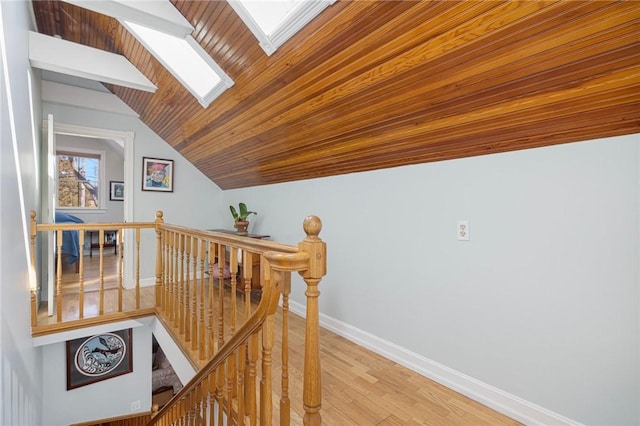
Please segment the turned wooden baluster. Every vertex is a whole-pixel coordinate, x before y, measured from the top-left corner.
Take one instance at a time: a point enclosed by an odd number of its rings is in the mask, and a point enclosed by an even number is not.
[[[203,416],[203,412],[202,410],[204,406],[203,402],[202,387],[203,386],[202,382],[196,386],[194,390],[196,402],[195,401],[194,412],[195,412],[194,425],[202,424]]]
[[[173,230],[173,249],[172,247],[173,279],[172,283],[173,289],[173,304],[172,313],[173,323],[174,327],[178,327],[179,315],[179,304],[180,306],[179,297],[179,287],[178,289],[179,281],[179,234]]]
[[[185,329],[184,325],[185,321],[184,315],[185,309],[184,272],[184,259],[185,237],[183,234],[179,234],[179,253],[180,257],[179,262],[179,282],[178,286],[179,294],[179,304],[178,315],[179,333],[184,334]]]
[[[289,298],[291,287],[291,272],[284,273],[282,288],[282,316],[281,359],[282,363],[281,370],[281,388],[280,411],[280,424],[283,426],[290,424],[290,410],[289,387],[289,380],[288,357],[289,352],[288,333]]]
[[[141,229],[136,227],[135,232],[135,266],[136,264],[135,271],[135,289],[136,307],[139,308],[140,302],[140,276],[141,262],[140,258],[141,252],[140,248],[141,240]]]
[[[56,317],[58,322],[62,322],[62,234],[62,230],[57,230],[57,236],[56,243],[57,247],[56,251],[57,255],[56,285]]]
[[[234,335],[236,330],[237,314],[237,299],[236,295],[237,283],[238,255],[237,247],[230,247],[230,258],[229,262],[230,276],[231,292],[230,296],[231,300],[231,310],[230,327],[231,335]]]
[[[265,257],[261,257],[261,276],[263,285],[270,286],[273,290],[268,301],[270,314],[268,314],[262,327],[262,354],[260,392],[260,419],[261,425],[271,425],[273,414],[273,400],[272,357],[275,338],[275,313],[282,289],[285,273],[280,270],[272,269],[270,263]],[[262,299],[261,303],[266,302]]]
[[[217,248],[218,276],[218,349],[222,348],[225,342],[224,333],[224,270],[226,259],[226,247],[219,243]],[[220,407],[223,406],[224,394],[224,389],[226,380],[225,373],[225,362],[218,368],[218,380],[216,392],[216,398]],[[223,413],[224,409],[220,408],[219,411],[219,423],[222,424]]]
[[[233,378],[235,373],[235,369],[232,362],[235,356],[235,352],[229,356],[223,364],[224,364],[225,373],[226,377],[226,388],[224,394],[225,394],[226,408],[225,410],[229,417],[230,423],[233,423],[233,417],[232,419],[233,409],[233,395],[234,393],[232,388]]]
[[[246,414],[251,418],[255,418],[256,411],[255,400],[255,362],[257,358],[257,351],[253,360],[253,376],[251,376],[250,355],[252,353],[250,349],[251,339],[243,345],[244,349],[244,355],[239,359],[243,362],[244,378],[244,397]],[[243,250],[242,254],[243,258],[242,273],[245,295],[245,320],[251,316],[251,287],[253,264],[253,253]]]
[[[216,368],[216,375],[217,379],[216,388],[216,400],[218,408],[218,424],[223,425],[224,417],[224,411],[223,407],[224,399],[224,393],[225,373],[224,366],[225,368],[225,363],[223,363]]]
[[[260,395],[260,417],[261,425],[272,425],[272,407],[272,355],[275,335],[274,330],[274,315],[270,314],[266,318],[262,328],[262,359],[261,370]]]
[[[168,316],[167,309],[169,302],[169,289],[168,285],[169,267],[169,263],[168,244],[167,244],[169,233],[165,228],[162,232],[161,240],[162,246],[162,268],[163,266],[162,275],[162,288],[160,306],[163,312]]]
[[[237,251],[237,247],[230,247],[230,256],[229,263],[231,286],[231,295],[230,293],[231,302],[230,336],[234,335],[236,331],[237,311],[236,313],[237,305],[236,291],[237,283],[237,270],[238,264]],[[227,362],[227,391],[229,400],[233,396],[235,396],[235,389],[236,381],[235,374],[236,370],[235,361],[235,356],[231,356]]]
[[[241,251],[242,259],[242,280],[245,298],[245,318],[249,318],[251,311],[251,296],[252,284],[253,260],[254,254],[250,252],[244,250]]]
[[[99,232],[99,315],[104,315],[104,229],[100,229]]]
[[[79,265],[79,317],[80,319],[84,318],[84,263],[83,261],[84,257],[82,252],[81,252],[78,259]],[[84,246],[84,230],[79,230],[79,245],[81,251]]]
[[[304,425],[321,425],[320,411],[322,398],[319,334],[319,310],[318,301],[319,293],[318,286],[322,278],[326,273],[326,245],[318,236],[322,228],[322,224],[319,218],[315,216],[309,216],[304,220],[303,227],[307,237],[299,245],[300,250],[309,254],[309,269],[300,272],[307,285],[306,297],[307,295],[306,318],[304,370],[304,381],[303,398],[305,414],[303,419]]]
[[[215,351],[214,345],[215,343],[214,310],[214,265],[216,256],[215,251],[216,244],[211,241],[208,242],[209,264],[208,296],[208,313],[207,330],[208,350],[207,354],[209,358],[213,358]]]
[[[164,240],[166,255],[164,264],[165,266],[165,273],[164,277],[165,283],[165,311],[170,324],[171,323],[173,300],[173,259],[172,255],[173,241],[173,232],[166,230]]]
[[[172,242],[173,235],[172,231],[166,230],[165,232],[164,241],[166,254],[164,263],[165,269],[164,279],[165,281],[165,311],[170,324],[171,322],[171,315],[173,303],[173,271]]]
[[[217,252],[218,272],[218,344],[218,348],[221,348],[224,344],[225,340],[224,335],[224,271],[226,260],[226,248],[223,244],[218,244]]]
[[[247,348],[246,344],[241,344],[237,352],[238,353],[237,360],[237,375],[236,373],[237,381],[237,416],[239,424],[244,424],[245,408],[245,374],[246,368]]]
[[[123,238],[124,228],[122,228],[117,231],[117,260],[118,276],[117,280],[118,294],[118,311],[122,313],[123,307],[123,256],[122,252],[123,246]],[[82,233],[82,240],[84,237],[84,230]],[[79,267],[82,269],[82,262]],[[80,247],[84,246],[81,242]]]
[[[184,299],[185,307],[185,342],[191,342],[191,278],[190,273],[191,251],[191,236],[187,235],[185,237],[185,250],[186,254],[185,258],[185,270],[186,268],[184,285],[185,293],[185,301]]]
[[[248,357],[245,390],[245,400],[246,414],[249,418],[249,422],[251,426],[255,426],[257,422],[257,402],[256,391],[257,387],[256,383],[257,377],[257,364],[259,349],[259,331],[252,334],[248,342]]]
[[[192,304],[191,311],[191,331],[192,341],[191,350],[197,350],[198,340],[198,316],[197,295],[198,297],[197,286],[198,282],[197,277],[198,253],[198,240],[195,236],[192,240],[192,250],[193,268],[192,289],[191,296],[192,294],[191,303]]]
[[[216,421],[216,417],[214,412],[216,393],[216,383],[218,383],[216,379],[216,370],[214,369],[209,376],[209,424],[214,425]]]
[[[161,224],[164,223],[162,211],[157,211],[156,214],[155,224],[156,238],[156,259],[155,272],[156,276],[155,285],[156,306],[159,307],[162,305],[163,281],[163,274],[164,270],[163,261],[163,244]],[[137,310],[140,306],[136,306]],[[139,301],[137,298],[137,304]]]
[[[35,271],[35,241],[37,234],[37,230],[36,215],[35,211],[31,210],[30,215],[31,218],[30,223],[30,277],[31,317],[31,327],[37,327],[37,296],[36,294],[37,290],[37,281]]]
[[[194,414],[195,392],[195,388],[190,391],[184,396],[185,404],[185,410],[186,408],[185,416],[186,426],[190,426],[194,425],[195,413]]]
[[[205,301],[205,258],[206,260],[205,240],[201,239],[200,242],[200,283],[199,318],[199,332],[198,336],[199,344],[199,359],[203,360],[205,356],[206,343],[205,338],[205,311],[204,307]]]

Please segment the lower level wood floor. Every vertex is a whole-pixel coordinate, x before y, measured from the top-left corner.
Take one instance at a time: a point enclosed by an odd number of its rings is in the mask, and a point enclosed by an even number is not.
[[[325,329],[320,329],[323,397],[321,413],[323,424],[343,426],[384,425],[515,425],[519,423],[495,411],[356,344]],[[77,318],[77,296],[73,296],[75,268],[67,266],[63,270],[63,317]],[[304,347],[304,321],[293,313],[290,317],[290,344],[293,352],[290,356],[291,367],[296,368],[295,362],[300,362],[297,368],[301,371],[301,350],[293,349]],[[95,316],[97,299],[95,284],[88,284],[85,296],[85,316]],[[115,256],[105,256],[105,288],[115,288]],[[301,411],[294,407],[294,394],[300,385],[292,383],[296,380],[292,374],[291,383],[292,409],[299,412],[292,414],[292,423],[297,424],[300,420]],[[153,287],[143,288],[143,306],[154,302]],[[94,264],[98,260],[85,256],[84,260],[87,271],[97,268]],[[133,302],[132,290],[125,292],[125,305]],[[39,313],[39,323],[47,322],[46,309]],[[109,293],[116,294],[115,290],[108,290],[106,297],[106,308],[111,303]]]

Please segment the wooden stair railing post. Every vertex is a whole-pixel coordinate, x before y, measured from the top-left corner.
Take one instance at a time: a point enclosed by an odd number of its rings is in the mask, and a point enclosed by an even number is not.
[[[272,360],[273,349],[275,340],[275,315],[283,285],[285,272],[291,267],[295,268],[296,262],[300,259],[293,256],[279,254],[281,253],[267,252],[261,259],[261,275],[263,286],[274,289],[267,294],[263,293],[261,304],[266,301],[268,312],[262,327],[261,334],[262,349],[261,354],[260,406],[260,424],[267,426],[272,424],[273,411]]]
[[[104,315],[104,253],[104,229],[100,227],[99,232],[99,312],[98,310],[100,316]]]
[[[35,242],[37,231],[36,215],[35,211],[31,210],[30,215],[31,218],[30,223],[30,263],[31,269],[29,272],[30,283],[31,313],[31,327],[37,327],[37,297],[36,293],[37,289],[37,281],[35,271]]]
[[[318,236],[322,228],[322,224],[319,218],[315,216],[309,216],[304,220],[303,227],[307,236],[298,246],[301,251],[309,254],[309,268],[300,272],[307,285],[306,296],[307,295],[304,365],[304,380],[303,397],[305,414],[303,419],[304,425],[321,425],[320,411],[322,398],[319,334],[319,311],[318,298],[320,293],[318,287],[322,278],[326,273],[326,244]]]
[[[273,252],[265,253],[261,263],[262,277],[264,283],[270,282],[283,296],[282,366],[280,412],[281,425],[287,425],[290,420],[290,412],[288,396],[289,388],[288,365],[288,337],[286,327],[288,327],[288,295],[290,291],[290,276],[292,271],[299,271],[301,274],[313,267],[310,257],[309,250],[303,250],[299,248],[298,252],[294,254],[288,254]],[[303,402],[305,413],[304,421],[313,424],[320,424],[320,416],[319,412],[321,400],[319,351],[317,316],[315,326],[310,328],[316,333],[310,333],[308,324],[305,334],[305,361],[303,373],[304,377]],[[263,356],[263,379],[267,356],[266,351]],[[319,231],[320,225],[316,224],[309,229]],[[268,341],[272,336],[267,339],[263,329],[263,348],[264,341]],[[309,339],[308,335],[315,335],[315,339]],[[308,238],[314,234],[307,232]],[[315,252],[322,253],[322,249]],[[268,324],[265,320],[265,329]],[[318,244],[313,244],[318,248]],[[308,416],[311,411],[312,416]]]
[[[184,286],[185,293],[184,300],[185,307],[184,334],[185,342],[190,343],[191,341],[192,299],[191,295],[192,293],[191,282],[192,284],[191,275],[191,259],[192,237],[185,234],[185,268],[184,277],[185,275]]]
[[[81,254],[78,259],[79,265],[79,306],[78,310],[80,319],[84,318],[84,260],[84,256]],[[84,247],[84,230],[79,233],[79,247]]]
[[[215,339],[214,316],[214,275],[215,253],[215,249],[216,245],[212,241],[208,241],[208,262],[209,266],[208,283],[207,320],[206,322],[207,328],[207,354],[209,358],[213,358],[215,351],[214,352]]]
[[[192,305],[191,312],[191,343],[192,341],[191,349],[195,351],[198,349],[199,340],[198,325],[198,307],[197,303],[198,295],[198,276],[197,272],[198,260],[198,239],[195,237],[192,238],[192,258],[193,266],[192,289],[193,287],[191,301]]]
[[[56,301],[56,318],[57,322],[62,322],[62,234],[63,231],[59,229],[60,230],[55,231],[57,234],[56,246],[57,245],[56,251],[57,255],[56,262]]]
[[[185,238],[184,234],[180,233],[178,234],[179,242],[179,259],[178,282],[179,299],[178,312],[178,328],[180,335],[184,335],[185,329],[184,325],[185,323],[185,294],[184,269],[185,245]]]
[[[206,254],[205,247],[205,240],[201,238],[200,243],[200,283],[199,326],[198,330],[199,332],[198,336],[199,346],[199,359],[204,361],[205,357],[206,342],[205,341],[205,309],[204,311],[205,299],[205,259]]]
[[[289,387],[289,369],[288,365],[289,359],[288,325],[289,307],[289,297],[291,289],[291,273],[287,272],[284,276],[282,287],[282,317],[281,344],[282,348],[281,353],[281,387],[280,410],[280,424],[283,426],[290,425],[290,410]]]
[[[171,314],[171,318],[173,326],[177,327],[179,323],[179,306],[180,302],[179,289],[178,285],[179,281],[179,266],[178,268],[179,260],[179,234],[173,230],[172,235],[172,257],[171,261],[173,266],[172,265],[173,282],[172,280],[173,293]]]
[[[161,294],[162,294],[163,274],[164,269],[162,251],[163,246],[161,225],[164,223],[162,211],[157,211],[156,214],[155,224],[156,238],[156,259],[155,272],[156,276],[155,280],[156,288],[155,290],[156,306],[160,307],[162,303]]]
[[[139,309],[140,297],[140,275],[141,263],[140,254],[141,254],[140,250],[141,232],[140,234],[141,229],[136,227],[135,232],[136,261],[135,284],[136,309]]]
[[[117,261],[116,259],[118,276],[117,277],[118,299],[118,312],[122,312],[123,308],[123,289],[124,291],[123,282],[123,267],[122,244],[123,238],[124,228],[120,228],[116,233],[117,239],[115,243],[117,252]],[[79,245],[82,247],[82,244]]]

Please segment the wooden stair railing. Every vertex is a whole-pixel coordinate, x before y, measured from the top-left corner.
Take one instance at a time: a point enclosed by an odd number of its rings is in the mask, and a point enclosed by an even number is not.
[[[206,231],[197,231],[170,225],[159,226],[158,272],[156,292],[159,316],[175,339],[187,342],[194,366],[203,358],[211,360],[202,364],[198,373],[158,414],[150,424],[168,425],[179,424],[271,424],[275,416],[282,426],[291,424],[291,408],[289,378],[288,299],[291,288],[291,272],[298,271],[306,283],[307,305],[302,393],[297,413],[305,424],[320,424],[321,389],[320,374],[318,302],[318,285],[326,270],[326,246],[318,236],[321,229],[320,219],[312,216],[306,219],[303,226],[307,236],[297,247]],[[252,311],[250,293],[254,256],[259,256],[262,288],[262,296],[257,307]],[[236,276],[240,261],[242,265],[240,293],[244,296],[244,317],[237,308],[236,295],[238,289]],[[275,354],[280,354],[280,379],[278,383],[273,379],[273,367]],[[274,347],[276,324],[281,326],[280,347]],[[281,318],[276,315],[281,294],[282,298]],[[223,280],[226,262],[229,270],[228,279]],[[278,409],[274,411],[274,398],[279,396]]]
[[[64,224],[38,224],[32,211],[31,232],[31,288],[32,332],[34,336],[142,316],[156,315],[200,373],[154,417],[152,423],[166,425],[178,423],[199,424],[202,419],[208,419],[210,424],[222,424],[225,419],[232,419],[237,424],[270,424],[275,415],[281,425],[291,424],[292,412],[290,399],[300,396],[290,391],[288,327],[291,272],[297,271],[306,283],[306,313],[302,394],[300,406],[294,406],[294,416],[302,417],[304,424],[320,424],[321,391],[320,376],[318,286],[326,271],[326,245],[319,237],[322,222],[315,216],[306,217],[303,227],[307,237],[296,246],[220,233],[164,224],[162,212],[157,212],[155,221],[142,223]],[[77,229],[82,247],[84,230],[98,230],[102,242],[105,229],[118,229],[118,250],[117,302],[111,312],[104,312],[104,293],[103,244],[99,243],[99,306],[97,317],[83,317],[83,256],[79,257],[78,317],[68,319],[61,315],[62,232]],[[54,231],[56,236],[56,318],[52,324],[38,324],[36,301],[35,243],[38,233],[48,233],[52,239]],[[152,306],[141,306],[140,270],[141,230],[154,229],[156,235],[155,286],[144,289],[154,291]],[[135,237],[135,303],[123,308],[122,257],[123,232],[131,228]],[[261,298],[257,307],[252,299],[257,265],[260,272]],[[280,354],[280,380],[278,386],[273,386],[274,355]],[[274,347],[276,325],[281,326],[280,347]],[[272,405],[274,396],[279,397],[278,409],[274,412]],[[280,317],[276,314],[281,295]]]
[[[36,223],[36,212],[31,211],[30,243],[31,259],[30,284],[31,300],[31,324],[33,336],[63,331],[72,328],[77,328],[107,322],[120,320],[126,317],[136,317],[155,314],[155,307],[153,302],[145,308],[141,306],[140,283],[140,245],[141,231],[146,230],[153,232],[162,222],[162,213],[158,212],[156,222],[119,223]],[[36,272],[36,239],[40,234],[55,240],[55,251],[53,259],[44,259],[43,263],[54,262],[55,266],[55,317],[42,323],[38,324],[38,306],[36,306],[37,277]],[[131,230],[135,243],[135,257],[134,300],[131,306],[123,306],[123,235],[126,230]],[[78,246],[80,251],[77,261],[77,283],[69,286],[73,290],[63,290],[62,278],[63,274],[63,236],[65,231],[78,231]],[[105,230],[117,230],[117,240],[114,244],[117,258],[117,275],[110,277],[112,288],[105,288]],[[87,273],[86,263],[82,252],[85,244],[85,235],[86,231],[98,231],[98,271],[92,276]],[[85,318],[85,301],[89,279],[94,280],[92,294],[97,294],[97,315]],[[68,318],[63,310],[63,296],[76,301],[77,305],[73,310],[74,315]],[[105,308],[106,294],[109,295],[109,309]],[[43,287],[46,283],[44,277],[40,277]]]

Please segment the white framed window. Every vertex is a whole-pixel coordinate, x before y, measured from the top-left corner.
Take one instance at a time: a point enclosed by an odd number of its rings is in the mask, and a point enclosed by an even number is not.
[[[57,209],[89,211],[101,210],[105,208],[105,151],[85,149],[57,147],[56,152],[56,171]]]
[[[260,45],[267,55],[273,54],[278,48],[299,31],[326,8],[335,2],[335,0],[226,0],[236,12],[258,40]]]

